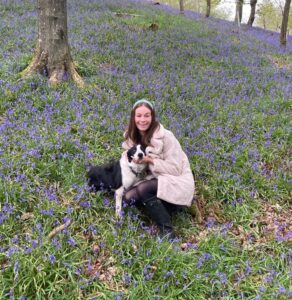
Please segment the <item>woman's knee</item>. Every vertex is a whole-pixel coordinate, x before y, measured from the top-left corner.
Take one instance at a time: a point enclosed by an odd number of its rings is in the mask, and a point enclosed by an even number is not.
[[[139,198],[136,187],[134,188],[133,188],[125,192],[123,199],[125,202],[129,204],[133,204],[139,200],[138,198]]]
[[[148,180],[150,181],[145,181],[138,185],[137,188],[137,192],[139,196],[139,198],[143,201],[156,196],[157,194],[157,180]]]

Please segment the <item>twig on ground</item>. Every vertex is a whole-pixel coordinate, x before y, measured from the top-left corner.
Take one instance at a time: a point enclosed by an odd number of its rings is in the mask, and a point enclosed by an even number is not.
[[[63,224],[58,226],[51,231],[48,236],[49,239],[53,238],[53,237],[66,228],[71,224],[71,220],[70,219],[68,220]]]
[[[127,13],[114,12],[113,14],[118,17],[141,17],[144,15],[142,15]]]

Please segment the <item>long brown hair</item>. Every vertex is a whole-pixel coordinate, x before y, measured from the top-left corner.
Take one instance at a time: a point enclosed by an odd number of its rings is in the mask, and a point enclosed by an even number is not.
[[[146,147],[150,145],[151,145],[151,139],[155,130],[159,127],[159,123],[156,119],[155,111],[154,110],[150,105],[145,102],[142,102],[134,107],[131,112],[129,124],[127,130],[125,134],[125,137],[126,141],[129,137],[133,142],[135,144],[141,144]],[[135,123],[135,113],[137,108],[143,106],[144,106],[148,108],[151,112],[151,116],[152,118],[151,123],[148,129],[143,136],[140,133]]]

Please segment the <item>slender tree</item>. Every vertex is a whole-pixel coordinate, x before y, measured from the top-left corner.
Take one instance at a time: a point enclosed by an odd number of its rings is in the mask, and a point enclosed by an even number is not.
[[[235,22],[239,23],[238,24],[238,26],[240,26],[242,19],[243,4],[243,0],[237,0],[236,3],[236,7]]]
[[[247,24],[248,26],[252,26],[255,19],[255,14],[256,10],[257,0],[250,0],[251,11],[250,14],[249,19]]]
[[[281,27],[280,39],[280,43],[282,46],[286,46],[287,40],[287,31],[289,16],[291,1],[292,0],[286,0],[285,3],[283,14],[282,22]]]
[[[24,70],[23,75],[25,76],[30,75],[35,72],[38,72],[48,77],[50,84],[54,85],[64,80],[73,79],[79,86],[83,86],[83,81],[75,69],[75,67],[71,56],[68,42],[67,27],[67,0],[37,0],[38,23],[38,38],[34,56],[29,66]]]
[[[273,3],[272,4],[270,0],[264,0],[263,2],[258,4],[257,17],[257,23],[261,25],[264,29],[270,29],[275,31],[278,30],[278,19],[279,19],[277,10]]]
[[[211,0],[206,0],[206,15],[204,16],[209,17],[210,16],[211,8]]]
[[[184,0],[179,0],[180,14],[184,14]]]

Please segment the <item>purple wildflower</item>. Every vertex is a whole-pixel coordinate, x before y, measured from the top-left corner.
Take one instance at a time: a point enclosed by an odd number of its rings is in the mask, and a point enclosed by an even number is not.
[[[51,264],[52,264],[56,263],[56,257],[53,255],[49,255],[48,258]]]
[[[70,246],[75,247],[77,243],[76,242],[73,237],[70,236],[67,241]]]

